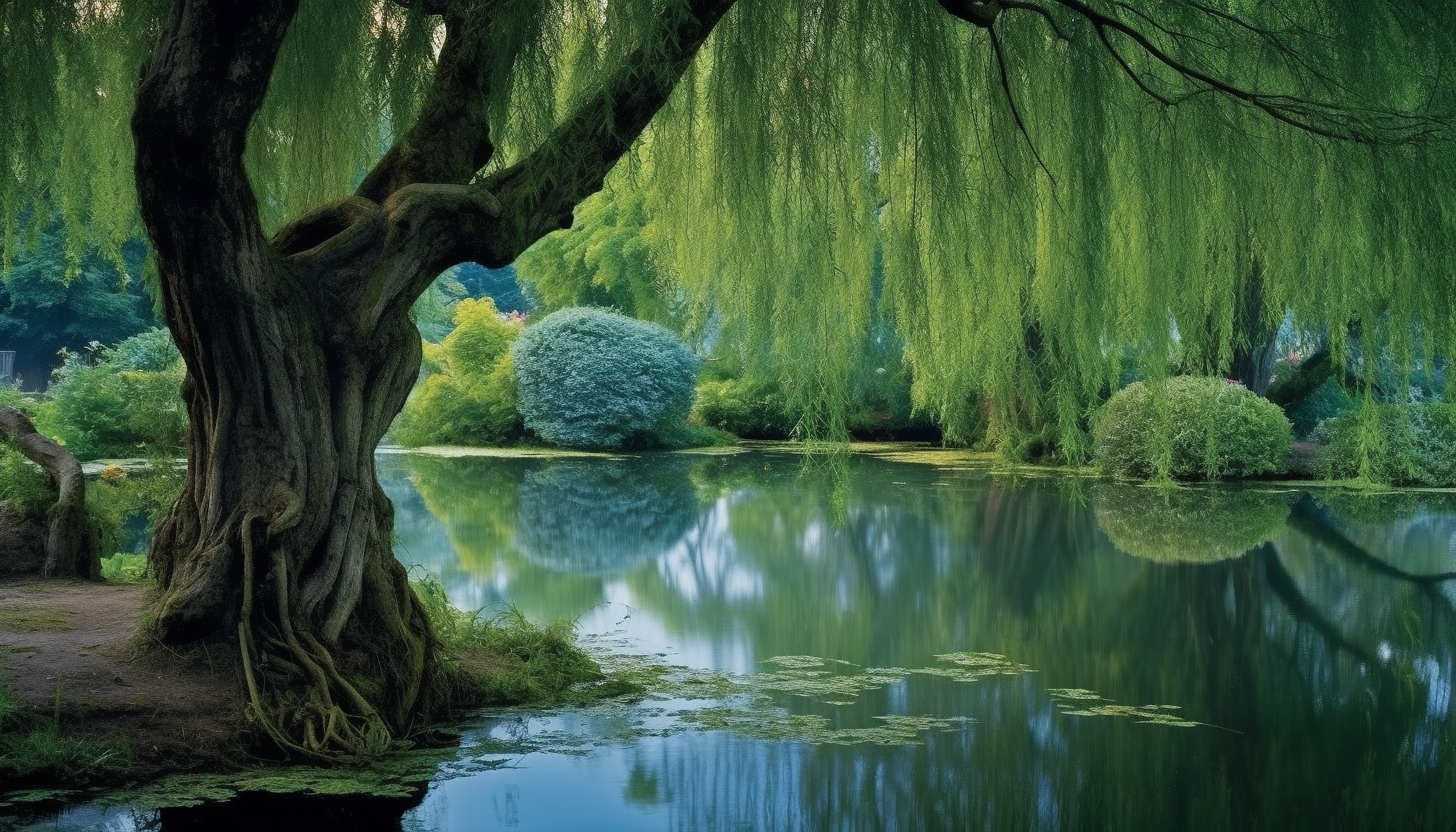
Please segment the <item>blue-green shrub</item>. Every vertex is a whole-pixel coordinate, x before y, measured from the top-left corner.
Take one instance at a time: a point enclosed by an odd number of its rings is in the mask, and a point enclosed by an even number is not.
[[[526,328],[511,350],[518,387],[518,408],[527,427],[549,443],[570,447],[602,449],[661,446],[679,432],[692,404],[699,361],[669,329],[598,309],[579,307],[561,310]]]
[[[1361,478],[1381,484],[1436,487],[1456,487],[1456,405],[1427,402],[1412,404],[1373,404],[1325,421],[1315,430],[1314,439],[1321,444],[1316,460],[1316,473],[1327,479]]]
[[[1140,478],[1216,479],[1260,476],[1282,471],[1292,439],[1291,425],[1278,407],[1238,384],[1215,378],[1179,376],[1155,384],[1136,382],[1120,390],[1096,413],[1093,432],[1095,462],[1105,471],[1119,475]]]
[[[1332,376],[1308,394],[1288,407],[1286,413],[1293,425],[1295,436],[1302,438],[1310,438],[1321,422],[1351,411],[1358,407],[1358,402],[1347,393]]]

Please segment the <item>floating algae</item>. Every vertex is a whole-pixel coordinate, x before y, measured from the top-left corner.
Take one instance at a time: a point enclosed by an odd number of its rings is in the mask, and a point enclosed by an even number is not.
[[[1150,705],[1134,706],[1118,704],[1092,691],[1078,688],[1049,689],[1051,696],[1055,699],[1062,713],[1071,716],[1107,716],[1133,718],[1139,723],[1164,725],[1171,727],[1194,727],[1205,724],[1185,719],[1171,712],[1182,710],[1178,705]]]
[[[1034,672],[1027,666],[994,653],[961,652],[936,655],[937,664],[920,668],[862,667],[843,660],[804,655],[775,656],[761,662],[772,670],[743,676],[666,664],[663,655],[634,655],[621,651],[628,643],[618,638],[599,636],[583,641],[611,677],[631,681],[647,692],[636,702],[611,702],[568,712],[594,725],[589,735],[549,715],[499,724],[492,730],[506,733],[519,750],[585,755],[598,746],[630,743],[645,737],[662,737],[690,731],[724,730],[754,739],[840,745],[869,744],[892,745],[919,744],[927,732],[960,730],[975,720],[965,716],[887,714],[870,717],[874,724],[848,727],[837,726],[822,714],[793,713],[781,703],[783,695],[811,700],[832,707],[856,706],[864,693],[904,682],[916,674],[964,682]]]

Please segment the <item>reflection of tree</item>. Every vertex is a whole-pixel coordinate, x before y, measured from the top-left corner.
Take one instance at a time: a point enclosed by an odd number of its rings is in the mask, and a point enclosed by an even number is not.
[[[631,768],[630,799],[666,795],[679,828],[886,828],[1210,829],[1456,828],[1456,807],[1447,796],[1456,779],[1456,731],[1447,694],[1456,668],[1456,625],[1443,568],[1450,511],[1433,505],[1377,527],[1375,514],[1353,520],[1311,500],[1219,489],[1175,492],[1202,504],[1172,506],[1150,489],[1093,485],[1088,506],[1077,504],[1056,481],[1023,481],[852,457],[845,476],[786,457],[745,454],[697,460],[690,477],[708,501],[667,557],[623,577],[636,607],[662,625],[676,643],[709,642],[717,655],[759,658],[807,652],[866,664],[918,666],[940,651],[970,649],[1002,653],[1038,669],[1021,680],[957,685],[915,678],[899,689],[866,693],[858,705],[837,708],[793,700],[788,707],[850,723],[888,712],[971,716],[979,721],[962,732],[932,733],[914,748],[836,747],[694,739],[693,752],[638,756]],[[1041,690],[1084,686],[1118,702],[1181,704],[1180,714],[1220,728],[1174,729],[1058,714]],[[526,605],[579,590],[584,604],[601,592],[600,574],[571,575],[505,547],[481,575],[511,574],[506,597]],[[1094,527],[1138,512],[1145,515],[1136,534],[1160,533],[1184,561],[1155,564],[1112,554]],[[440,474],[454,494],[437,493],[461,527],[482,523],[474,498],[494,485]],[[562,463],[531,462],[499,475],[518,486]],[[1258,552],[1239,559],[1190,558],[1188,550],[1243,552],[1245,539]],[[622,487],[635,488],[621,473],[644,461],[611,462]],[[514,496],[501,496],[513,520],[525,517]]]
[[[1238,557],[1269,539],[1281,529],[1290,512],[1286,495],[1246,489],[1214,488],[1168,490],[1109,483],[1099,485],[1093,490],[1098,525],[1118,549],[1135,556],[1161,563],[1210,563]]]
[[[698,500],[688,472],[692,460],[673,454],[653,454],[630,460],[572,459],[555,460],[527,473],[518,490],[515,539],[522,553],[532,561],[560,572],[591,575],[617,574],[665,553],[679,541],[698,515]]]

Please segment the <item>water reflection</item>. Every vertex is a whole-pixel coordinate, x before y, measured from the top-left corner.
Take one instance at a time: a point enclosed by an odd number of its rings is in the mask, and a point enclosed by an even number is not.
[[[573,753],[530,753],[505,768],[435,783],[418,807],[382,812],[390,829],[873,830],[1456,829],[1451,683],[1456,675],[1456,503],[1440,494],[1383,498],[1249,489],[1154,490],[1064,478],[1009,478],[962,466],[912,465],[859,455],[840,465],[805,465],[783,454],[603,460],[381,458],[380,471],[396,509],[401,555],[435,572],[464,607],[510,601],[535,620],[574,618],[585,632],[624,633],[637,647],[690,665],[746,675],[774,656],[819,656],[869,668],[923,668],[953,650],[1002,654],[1036,672],[964,682],[912,673],[840,705],[782,693],[776,700],[785,717],[821,717],[836,729],[876,726],[891,715],[970,720],[921,732],[918,745],[839,745],[760,740],[728,731],[625,732],[623,727],[657,718],[622,710],[483,719],[472,738],[525,732],[576,737]],[[1139,722],[1149,706],[1167,707],[1193,728]],[[1081,691],[1082,702],[1142,709],[1068,707],[1065,690]]]
[[[688,459],[672,455],[657,455],[635,460],[562,460],[527,471],[518,489],[514,539],[523,554],[533,562],[557,572],[581,575],[609,575],[627,572],[640,563],[668,553],[697,518],[699,505],[688,472]]]
[[[869,723],[878,713],[964,715],[977,721],[963,730],[926,733],[922,746],[845,747],[763,742],[725,734],[634,741],[597,752],[588,768],[616,779],[614,811],[639,811],[642,828],[1027,829],[1451,828],[1456,816],[1443,796],[1453,784],[1451,711],[1454,507],[1432,498],[1379,507],[1350,498],[1246,489],[1159,491],[1107,483],[1012,479],[859,457],[842,473],[775,456],[741,455],[649,464],[635,483],[630,462],[540,461],[495,464],[473,486],[454,479],[443,489],[436,473],[410,460],[407,471],[432,510],[518,483],[496,510],[518,518],[531,487],[533,529],[481,535],[440,510],[461,566],[449,587],[466,598],[487,582],[533,617],[582,617],[587,629],[619,628],[698,664],[751,673],[768,656],[805,653],[871,666],[919,666],[939,652],[979,649],[1007,655],[1040,671],[1022,678],[964,684],[915,677],[840,707],[785,697],[788,713],[825,714],[839,724]],[[1126,704],[1167,703],[1203,728],[1145,726],[1129,718],[1068,716],[1046,692],[1077,687]],[[635,548],[614,545],[618,515],[652,542]],[[520,773],[513,787],[521,794],[552,787]],[[650,524],[630,514],[651,503],[664,513]],[[494,786],[471,781],[443,786],[451,793]]]

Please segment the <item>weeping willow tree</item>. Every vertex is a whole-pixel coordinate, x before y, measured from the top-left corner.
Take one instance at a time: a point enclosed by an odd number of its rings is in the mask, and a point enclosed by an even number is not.
[[[667,266],[683,289],[790,375],[825,431],[841,422],[853,347],[871,316],[871,262],[883,250],[885,298],[917,375],[916,399],[952,430],[987,415],[995,430],[1049,430],[1074,452],[1086,401],[1113,376],[1122,343],[1154,356],[1173,348],[1172,322],[1198,321],[1214,362],[1232,355],[1237,285],[1260,262],[1264,315],[1292,307],[1309,322],[1358,320],[1409,353],[1411,324],[1439,348],[1456,336],[1449,226],[1455,213],[1442,72],[1456,23],[1438,0],[1276,3],[1235,0],[990,0],[257,0],[38,0],[0,5],[0,185],[6,256],[30,234],[26,217],[62,215],[77,258],[90,246],[112,255],[139,225],[152,240],[162,310],[188,367],[189,467],[183,494],[155,534],[156,634],[165,641],[225,640],[240,651],[253,718],[280,747],[316,756],[361,754],[384,747],[440,704],[440,665],[424,613],[391,551],[392,508],[376,482],[372,451],[417,378],[421,346],[408,309],[443,269],[466,260],[501,267],[570,217],[616,166],[648,181]]]

